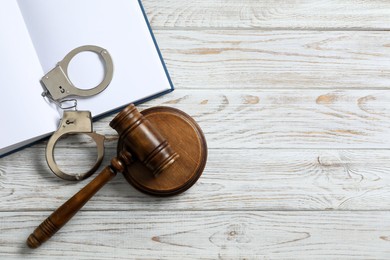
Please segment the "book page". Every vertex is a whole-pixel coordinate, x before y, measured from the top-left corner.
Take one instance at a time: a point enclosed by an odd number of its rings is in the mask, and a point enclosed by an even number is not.
[[[0,155],[4,154],[22,145],[27,141],[39,137],[55,130],[57,126],[56,115],[50,107],[41,96],[42,88],[39,81],[43,74],[43,72],[36,54],[28,32],[16,1],[12,0],[1,1],[0,14],[0,91],[1,102],[0,103],[0,118],[1,122],[0,133]]]
[[[79,100],[78,110],[90,110],[94,116],[116,109],[130,103],[170,89],[172,89],[155,46],[138,0],[53,0],[18,0],[19,5],[22,12],[36,50],[44,71],[49,72],[70,50],[83,45],[96,45],[107,49],[112,57],[114,65],[114,75],[111,83],[106,90],[95,96]],[[71,62],[72,67],[69,72],[71,80],[76,87],[86,89],[92,86],[85,87],[92,78],[99,83],[103,77],[103,67],[98,57],[91,58],[92,53],[75,56],[77,63]]]

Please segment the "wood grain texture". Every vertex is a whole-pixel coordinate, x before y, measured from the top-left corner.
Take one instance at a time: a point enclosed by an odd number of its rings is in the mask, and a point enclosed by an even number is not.
[[[154,29],[179,28],[194,29],[205,28],[237,28],[248,29],[257,28],[276,29],[274,28],[329,30],[333,29],[340,30],[385,30],[389,29],[390,23],[390,3],[385,0],[376,0],[372,1],[366,0],[347,0],[341,1],[333,0],[321,1],[299,0],[295,1],[273,0],[260,1],[254,0],[243,0],[239,1],[225,0],[212,1],[202,0],[171,0],[165,1],[153,0],[143,1],[149,18]]]
[[[16,256],[34,259],[94,259],[252,259],[390,259],[390,213],[378,211],[374,212],[261,212],[254,211],[240,212],[219,211],[201,212],[154,212],[150,211],[136,212],[114,212],[84,212],[58,233],[51,241],[35,251],[28,250],[20,238],[27,235],[29,230],[34,227],[38,219],[44,218],[44,214],[35,212],[3,213],[0,218],[0,258],[5,259],[12,259]]]
[[[386,150],[327,150],[277,149],[260,150],[236,149],[210,149],[208,161],[205,171],[197,183],[184,194],[169,198],[157,198],[148,196],[137,191],[127,183],[120,174],[100,191],[95,196],[83,209],[83,211],[100,210],[151,210],[162,211],[173,210],[303,210],[390,210],[389,196],[390,192],[390,152]],[[26,150],[24,156],[25,165],[18,167],[12,166],[20,159],[15,155],[11,155],[1,166],[0,211],[54,210],[91,180],[76,183],[63,181],[54,176],[45,165],[40,165],[40,161],[32,160],[30,156],[34,153],[39,157],[44,155],[44,149],[34,147]],[[77,167],[77,158],[84,158],[83,153],[65,154],[63,160],[74,161]],[[107,149],[107,158],[103,165],[108,165],[110,156],[116,153],[114,147]]]
[[[371,148],[390,149],[390,92],[364,90],[354,91],[312,90],[299,91],[293,90],[277,90],[249,91],[242,89],[223,92],[219,91],[177,91],[172,95],[151,102],[147,105],[169,105],[182,109],[194,117],[204,130],[210,148],[350,148]]]
[[[203,30],[197,31],[175,30],[161,30],[156,32],[156,37],[161,46],[161,50],[175,85],[177,89],[323,89],[390,89],[390,32],[377,32],[367,31],[359,32],[331,31],[327,32],[311,31],[271,31],[249,30]]]

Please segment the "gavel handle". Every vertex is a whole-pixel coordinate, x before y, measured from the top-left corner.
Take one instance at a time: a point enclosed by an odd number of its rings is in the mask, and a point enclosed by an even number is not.
[[[98,191],[109,181],[116,176],[116,171],[109,166],[107,166],[100,174],[82,189],[50,215],[45,221],[41,223],[27,239],[27,245],[31,248],[37,248],[43,243],[51,237],[71,219],[88,201],[94,194]]]

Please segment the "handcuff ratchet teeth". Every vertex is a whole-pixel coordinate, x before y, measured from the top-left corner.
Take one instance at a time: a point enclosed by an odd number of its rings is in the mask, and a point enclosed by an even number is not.
[[[104,154],[104,136],[93,132],[91,112],[87,111],[77,111],[77,99],[64,99],[70,96],[86,97],[95,95],[103,91],[111,82],[113,75],[113,63],[110,55],[107,50],[97,46],[89,45],[76,48],[66,55],[63,60],[59,62],[55,68],[47,73],[41,80],[45,90],[41,95],[46,97],[53,102],[60,108],[64,110],[63,117],[57,130],[48,141],[46,149],[46,159],[50,169],[60,178],[68,180],[82,180],[90,176],[101,164]],[[54,151],[57,141],[63,136],[68,134],[85,134],[91,137],[96,142],[98,155],[94,166],[87,172],[79,174],[68,174],[60,170],[54,158]],[[101,83],[95,87],[90,89],[80,89],[74,86],[68,76],[68,66],[73,57],[79,53],[86,51],[91,51],[96,53],[101,56],[105,64],[105,76]],[[70,101],[74,101],[74,105],[65,107],[63,104]],[[64,109],[75,108],[75,111],[68,111]]]

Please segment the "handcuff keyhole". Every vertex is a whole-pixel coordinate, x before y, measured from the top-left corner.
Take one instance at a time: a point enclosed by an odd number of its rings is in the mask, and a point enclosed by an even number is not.
[[[59,86],[60,92],[63,93],[65,92],[65,89],[61,86]]]

